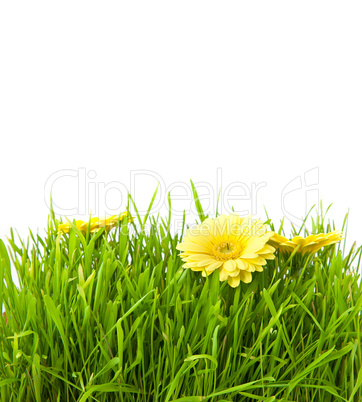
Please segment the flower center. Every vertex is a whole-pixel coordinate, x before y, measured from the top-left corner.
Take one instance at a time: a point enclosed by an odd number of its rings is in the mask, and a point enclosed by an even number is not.
[[[241,248],[239,244],[236,244],[230,241],[226,241],[228,242],[223,242],[218,244],[213,247],[213,254],[216,259],[221,261],[225,261],[227,260],[236,258],[240,256],[241,252]]]

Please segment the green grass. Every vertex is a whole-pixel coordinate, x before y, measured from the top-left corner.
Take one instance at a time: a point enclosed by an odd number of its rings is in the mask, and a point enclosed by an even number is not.
[[[103,231],[85,236],[75,228],[66,235],[56,235],[57,220],[50,214],[46,237],[32,235],[25,242],[11,234],[6,245],[0,240],[0,303],[6,311],[7,321],[0,317],[0,393],[2,402],[19,401],[202,401],[319,401],[362,401],[362,373],[361,324],[362,292],[359,274],[361,248],[343,252],[343,244],[322,249],[311,262],[302,267],[279,256],[267,264],[262,273],[253,273],[253,282],[233,288],[219,281],[217,271],[205,279],[199,273],[183,268],[176,248],[181,236],[170,234],[171,214],[165,220],[148,214],[143,220],[136,214],[134,223],[124,223],[107,234]],[[334,229],[322,214],[309,220],[312,233],[326,232]],[[11,265],[16,270],[20,285],[15,286],[11,273]],[[196,203],[201,220],[205,217],[201,204]]]

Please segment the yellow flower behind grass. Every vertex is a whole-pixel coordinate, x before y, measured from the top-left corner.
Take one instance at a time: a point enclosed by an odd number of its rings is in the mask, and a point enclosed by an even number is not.
[[[252,272],[257,271],[263,271],[263,267],[268,259],[274,259],[274,247],[266,243],[275,232],[268,232],[266,227],[261,220],[254,220],[249,217],[241,218],[236,213],[228,216],[222,215],[215,219],[207,219],[201,224],[187,230],[182,242],[176,248],[181,251],[180,257],[185,263],[182,267],[189,268],[194,271],[201,271],[203,276],[210,275],[213,271],[218,270],[220,282],[228,280],[230,287],[237,287],[241,282],[250,283],[252,279]]]
[[[70,223],[66,222],[68,223],[63,223],[58,225],[58,234],[61,233],[68,233],[70,229],[71,226]],[[78,220],[75,223],[75,227],[76,225],[77,229],[82,230],[82,226],[84,225],[84,221],[80,220]]]
[[[81,220],[76,220],[75,225],[81,232],[86,233],[89,225],[89,229],[90,233],[94,233],[98,230],[104,227],[106,231],[108,231],[115,227],[118,221],[122,221],[129,214],[126,212],[124,212],[119,215],[114,215],[110,217],[101,219],[97,217],[91,218],[90,221],[85,222]],[[68,233],[72,225],[68,222],[64,223],[58,225],[58,233]]]
[[[334,231],[324,234],[325,233],[315,234],[311,235],[304,238],[300,236],[294,237],[290,240],[283,236],[276,233],[269,239],[269,244],[278,249],[283,254],[290,254],[298,247],[297,253],[303,255],[310,255],[314,254],[323,247],[336,243],[343,239],[343,233],[339,231]]]

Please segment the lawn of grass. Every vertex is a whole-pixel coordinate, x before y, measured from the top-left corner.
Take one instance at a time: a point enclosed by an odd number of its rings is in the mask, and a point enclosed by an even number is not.
[[[255,272],[251,283],[232,288],[225,282],[220,282],[217,271],[205,278],[198,272],[184,269],[176,247],[183,235],[171,232],[172,213],[164,219],[147,214],[143,219],[136,213],[132,222],[124,220],[108,233],[103,229],[94,234],[84,234],[74,226],[68,234],[57,234],[58,220],[50,213],[45,237],[30,233],[30,238],[24,241],[18,238],[12,230],[8,240],[0,241],[0,304],[7,313],[0,318],[0,393],[2,402],[19,401],[163,401],[296,401],[303,402],[362,401],[362,370],[361,327],[362,291],[360,277],[361,247],[345,251],[343,242],[320,250],[305,266],[298,266],[296,257],[284,258],[276,252],[276,259],[268,262],[263,272]],[[335,229],[321,211],[319,216],[307,219],[302,233],[325,233]],[[10,267],[17,271],[19,286],[14,285]],[[205,218],[201,205],[197,203],[200,219]],[[280,230],[272,222],[268,220],[271,230]]]

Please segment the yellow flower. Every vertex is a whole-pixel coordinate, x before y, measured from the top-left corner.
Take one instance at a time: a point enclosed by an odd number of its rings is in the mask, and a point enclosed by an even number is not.
[[[269,244],[280,250],[283,254],[290,254],[298,247],[297,253],[304,255],[309,254],[314,254],[323,247],[333,244],[343,239],[343,233],[339,231],[335,231],[324,234],[322,233],[308,236],[305,238],[298,236],[294,237],[290,240],[283,236],[276,233],[270,239]]]
[[[261,220],[252,220],[251,217],[239,217],[236,213],[228,216],[222,215],[215,219],[207,219],[201,224],[187,230],[182,242],[176,248],[182,252],[180,256],[185,263],[182,267],[189,268],[194,271],[202,271],[203,276],[210,275],[213,271],[218,270],[220,281],[228,280],[229,285],[236,288],[241,282],[250,283],[252,279],[251,272],[258,271],[262,271],[267,259],[275,259],[274,253],[275,249],[267,243],[274,232],[268,232],[266,227]]]
[[[98,230],[104,227],[106,231],[108,231],[115,227],[118,221],[122,221],[129,214],[126,212],[124,212],[119,215],[114,215],[110,217],[101,219],[97,217],[91,218],[90,221],[85,222],[81,220],[76,220],[76,227],[85,234],[89,226],[90,233],[94,233]],[[64,223],[58,225],[58,233],[68,233],[72,225],[68,222]]]
[[[69,222],[65,223],[63,223],[58,225],[58,234],[61,233],[68,233],[70,229],[71,226]],[[75,224],[76,227],[80,230],[81,230],[82,226],[85,223],[81,220],[77,220]]]

